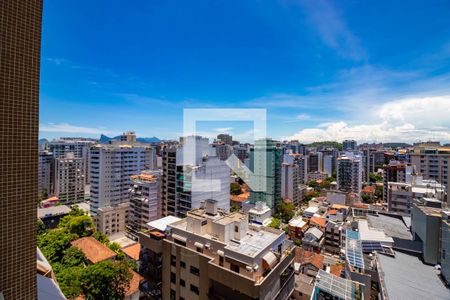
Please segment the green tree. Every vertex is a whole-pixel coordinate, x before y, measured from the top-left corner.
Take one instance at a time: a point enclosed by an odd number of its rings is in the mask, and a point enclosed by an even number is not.
[[[290,219],[291,219],[294,217],[295,213],[295,206],[291,203],[287,203],[283,201],[281,201],[277,206],[277,212],[284,223],[288,223]]]
[[[85,258],[85,257],[82,251],[75,247],[72,246],[65,250],[63,259],[62,259],[61,263],[66,267],[71,267],[83,265]]]
[[[383,182],[383,177],[379,175],[376,173],[369,173],[369,182],[374,183],[379,182]]]
[[[95,229],[94,228],[94,224],[90,216],[84,215],[80,215],[82,216],[67,216],[63,218],[69,217],[66,221],[64,225],[70,233],[72,233],[77,234],[79,237],[83,237],[92,235]]]
[[[272,220],[271,222],[268,226],[272,228],[279,229],[281,225],[281,220],[277,218],[273,217],[272,216]]]
[[[108,236],[103,233],[99,231],[97,231],[93,233],[92,237],[93,237],[103,244],[107,245],[109,244],[109,240]]]
[[[361,197],[363,201],[363,203],[367,203],[371,202],[371,197],[367,194],[363,194]]]
[[[376,186],[375,193],[375,197],[377,197],[377,199],[382,199],[383,197],[383,186]]]
[[[106,260],[89,266],[82,272],[80,279],[82,293],[87,299],[104,300],[122,300],[128,287],[132,277],[132,274],[128,266],[123,262],[115,262]]]
[[[42,220],[38,219],[37,222],[37,234],[40,235],[45,233],[46,231],[45,225]]]
[[[312,180],[308,182],[307,185],[312,188],[317,189],[315,188],[319,187],[319,183],[317,181],[313,180]]]
[[[81,281],[81,276],[85,268],[83,266],[69,267],[60,266],[56,272],[55,268],[54,268],[59,286],[66,297],[70,299],[78,296],[82,294]]]
[[[237,195],[241,194],[241,188],[239,184],[240,183],[234,182],[233,181],[230,185],[230,193],[233,195]]]
[[[37,242],[38,246],[49,261],[50,262],[60,262],[65,254],[65,250],[69,248],[72,241],[78,238],[77,234],[68,233],[65,229],[61,228],[50,230],[46,233],[38,236]]]
[[[109,244],[108,247],[113,251],[117,253],[120,250],[121,246],[121,245],[116,242],[113,242]]]

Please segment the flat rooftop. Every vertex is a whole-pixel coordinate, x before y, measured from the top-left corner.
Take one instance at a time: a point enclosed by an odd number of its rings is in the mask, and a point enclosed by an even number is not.
[[[369,227],[376,229],[383,230],[387,236],[394,238],[398,238],[403,239],[412,240],[412,235],[408,228],[405,224],[401,218],[392,217],[387,215],[380,214],[376,216],[374,215],[367,215],[367,219]]]
[[[69,206],[65,205],[57,205],[59,206],[55,206],[44,208],[39,208],[38,211],[38,218],[41,218],[55,216],[68,214],[71,210],[71,209]]]
[[[177,217],[173,216],[168,216],[152,221],[146,224],[151,229],[156,229],[163,232],[166,230],[167,226],[173,223],[180,221],[181,219]]]
[[[227,246],[224,248],[233,251],[243,254],[247,256],[254,257],[264,249],[270,245],[276,240],[278,239],[280,235],[268,231],[262,230],[258,232],[253,230],[249,229],[246,236],[237,243],[233,241],[228,242]]]
[[[439,299],[446,300],[450,299],[450,289],[446,288],[438,276],[433,266],[429,266],[422,263],[417,257],[405,254],[400,252],[396,252],[394,257],[377,254],[378,260],[384,275],[384,282],[389,299],[415,299],[419,300],[426,299]]]

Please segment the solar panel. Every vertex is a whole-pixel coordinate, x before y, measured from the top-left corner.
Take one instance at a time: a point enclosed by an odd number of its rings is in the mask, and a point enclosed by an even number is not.
[[[370,253],[374,251],[382,251],[383,249],[381,242],[377,241],[363,241],[362,244],[362,251],[365,253]]]
[[[364,269],[364,264],[362,247],[362,243],[358,232],[346,229],[346,258],[348,263],[352,266],[360,269]]]

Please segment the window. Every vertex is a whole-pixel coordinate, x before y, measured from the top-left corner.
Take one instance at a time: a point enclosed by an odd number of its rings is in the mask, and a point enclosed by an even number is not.
[[[191,284],[190,286],[190,290],[196,294],[199,295],[199,291],[198,287]]]
[[[172,266],[176,266],[176,257],[173,255],[171,255],[171,264]]]
[[[185,269],[186,267],[186,263],[184,261],[180,261],[180,267]]]
[[[219,265],[222,266],[224,265],[224,257],[223,256],[219,256]]]
[[[230,263],[230,269],[235,272],[239,273],[239,266],[232,263]]]
[[[180,286],[186,287],[185,286],[185,280],[181,279],[180,280],[179,282]]]
[[[199,276],[199,269],[193,266],[191,266],[190,269],[190,273],[195,274],[193,275]]]
[[[174,283],[175,285],[176,281],[176,274],[172,272],[171,271],[170,278],[171,283]]]
[[[235,225],[234,230],[235,228],[235,232],[239,232],[239,227]]]
[[[171,289],[170,290],[170,298],[171,300],[175,300],[176,298],[176,294],[175,290]]]

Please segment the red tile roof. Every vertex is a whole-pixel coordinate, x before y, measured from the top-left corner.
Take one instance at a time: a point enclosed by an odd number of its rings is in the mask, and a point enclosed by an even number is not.
[[[96,264],[95,263],[115,257],[116,253],[101,243],[93,237],[85,237],[76,240],[72,242],[72,245],[82,251],[87,259],[92,263]]]
[[[341,274],[344,268],[343,266],[337,265],[331,265],[330,268],[330,273],[336,276],[341,277]]]
[[[310,225],[316,225],[323,228],[324,227],[326,226],[326,219],[325,219],[321,217],[315,217],[313,216],[310,220]]]
[[[136,243],[131,245],[130,245],[123,248],[120,250],[123,252],[128,256],[134,260],[139,260],[140,253],[141,247],[140,243]]]
[[[324,256],[320,254],[308,251],[300,247],[296,247],[295,252],[295,256],[294,261],[301,264],[302,265],[309,264],[309,263],[316,267],[318,269],[322,269],[323,267]]]

